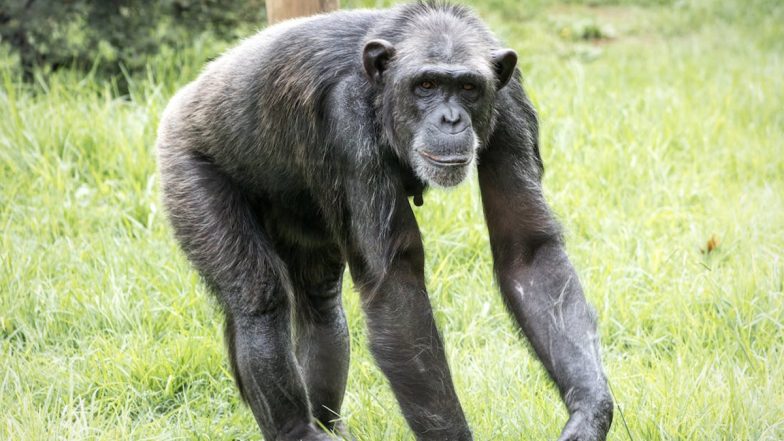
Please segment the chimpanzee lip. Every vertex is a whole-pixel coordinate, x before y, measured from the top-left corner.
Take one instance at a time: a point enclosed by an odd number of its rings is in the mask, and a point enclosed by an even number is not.
[[[435,165],[443,167],[465,166],[470,163],[472,158],[471,155],[437,155],[424,151],[419,151],[418,153],[429,162]]]

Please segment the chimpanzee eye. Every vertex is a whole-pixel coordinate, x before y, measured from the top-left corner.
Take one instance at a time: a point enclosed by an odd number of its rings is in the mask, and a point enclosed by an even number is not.
[[[474,90],[476,86],[474,84],[466,83],[462,85],[463,90],[469,91]]]
[[[425,80],[426,81],[422,81],[419,86],[424,89],[431,89],[435,86],[433,82]]]

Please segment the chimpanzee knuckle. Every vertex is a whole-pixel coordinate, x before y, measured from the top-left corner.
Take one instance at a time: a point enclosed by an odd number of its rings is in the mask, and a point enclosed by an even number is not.
[[[594,425],[597,429],[598,433],[602,434],[606,434],[611,426],[614,414],[614,403],[609,393],[605,392],[599,398],[593,410],[593,417]]]
[[[307,424],[301,424],[287,430],[282,431],[277,436],[275,441],[333,441],[333,438],[317,428],[314,424],[311,423]]]

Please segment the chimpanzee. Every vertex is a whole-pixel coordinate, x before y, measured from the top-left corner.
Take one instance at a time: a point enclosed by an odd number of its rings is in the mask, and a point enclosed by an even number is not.
[[[565,254],[559,227],[543,199],[536,113],[523,90],[515,51],[505,48],[468,8],[441,3],[422,2],[383,10],[344,11],[284,22],[257,33],[209,64],[195,81],[181,89],[168,105],[160,124],[157,146],[164,202],[178,243],[216,296],[225,316],[225,337],[235,380],[266,440],[327,440],[341,409],[349,361],[349,337],[341,299],[341,283],[346,263],[359,292],[368,324],[371,351],[388,381],[417,440],[468,440],[473,439],[454,388],[425,287],[423,245],[408,197],[420,206],[425,188],[457,186],[476,166],[498,283],[509,309],[558,387],[570,414],[560,440],[603,440],[611,424],[613,405],[601,365],[594,313]]]

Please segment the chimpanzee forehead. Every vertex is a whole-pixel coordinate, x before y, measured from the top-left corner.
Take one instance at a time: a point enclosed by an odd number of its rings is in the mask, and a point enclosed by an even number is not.
[[[492,76],[493,72],[490,61],[490,51],[486,54],[482,53],[474,53],[470,54],[462,53],[449,56],[443,53],[438,52],[408,51],[404,49],[396,52],[395,61],[396,67],[410,75],[420,74],[426,71],[437,71],[439,72],[465,75],[470,74],[486,77]]]
[[[483,74],[491,74],[490,59],[492,48],[483,41],[468,35],[449,32],[453,29],[442,29],[440,33],[429,29],[423,29],[422,32],[417,32],[399,43],[396,49],[396,58],[405,66],[420,66],[427,65],[440,66],[446,69],[454,69],[473,70]]]
[[[406,72],[409,77],[417,81],[424,79],[440,81],[444,80],[448,81],[453,80],[470,83],[477,84],[484,82],[491,77],[489,69],[484,69],[481,67],[468,66],[451,64],[427,64],[413,69],[408,69]]]

